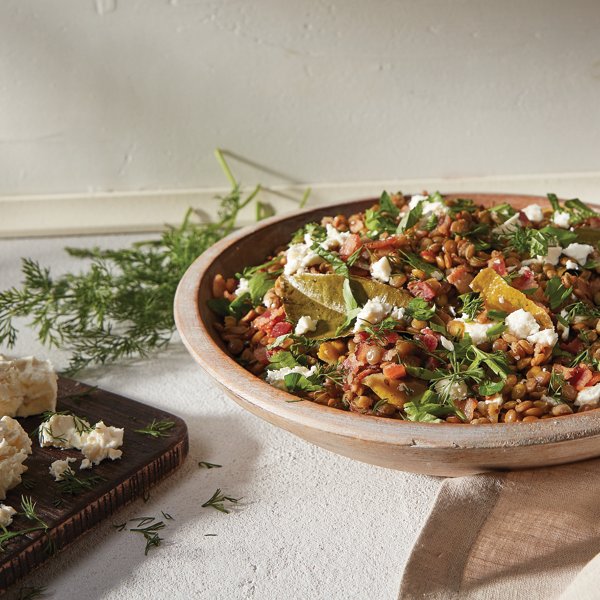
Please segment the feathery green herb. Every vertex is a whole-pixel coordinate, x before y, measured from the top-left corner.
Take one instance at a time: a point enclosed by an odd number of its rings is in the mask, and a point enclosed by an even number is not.
[[[198,464],[199,467],[204,468],[210,469],[215,468],[220,468],[223,466],[218,464],[204,461],[200,461]]]
[[[217,488],[217,489],[209,500],[202,504],[202,507],[211,507],[223,513],[229,514],[230,511],[226,508],[225,509],[224,503],[227,502],[234,504],[238,503],[240,499],[238,497],[237,499],[226,495],[222,493],[221,489]]]
[[[71,355],[68,372],[74,373],[89,365],[110,363],[124,358],[143,357],[168,345],[175,328],[172,307],[177,285],[190,264],[209,247],[232,231],[236,225],[239,212],[254,199],[260,190],[260,185],[244,198],[239,184],[234,178],[221,153],[217,151],[216,156],[232,186],[230,193],[220,199],[219,219],[212,223],[193,223],[194,210],[190,209],[179,227],[171,227],[157,240],[139,242],[128,248],[117,250],[66,248],[70,256],[86,260],[88,266],[78,274],[52,275],[49,269],[30,259],[22,259],[23,285],[0,292],[0,344],[15,345],[18,334],[16,319],[27,318],[42,343],[69,351]]]
[[[466,314],[469,320],[474,320],[477,315],[483,310],[484,301],[483,300],[478,292],[473,292],[460,295],[459,298],[463,304],[462,312]]]
[[[167,437],[170,435],[169,431],[175,426],[175,422],[166,420],[158,420],[154,419],[151,423],[144,428],[134,430],[134,432],[150,436],[155,438],[162,437]]]

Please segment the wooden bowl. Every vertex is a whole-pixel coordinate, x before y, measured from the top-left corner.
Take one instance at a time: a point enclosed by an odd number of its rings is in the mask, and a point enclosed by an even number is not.
[[[476,425],[416,423],[353,413],[320,405],[309,401],[288,402],[297,398],[266,383],[237,364],[227,353],[214,327],[216,317],[207,306],[214,276],[218,273],[231,276],[246,266],[261,263],[273,249],[288,242],[292,233],[309,221],[319,221],[323,216],[341,214],[348,216],[371,206],[377,200],[369,199],[308,210],[284,217],[275,217],[234,233],[211,247],[192,264],[180,282],[175,299],[175,318],[178,330],[191,355],[238,404],[254,414],[312,443],[342,455],[368,463],[400,470],[443,476],[457,476],[495,470],[521,469],[567,463],[600,456],[600,410],[575,415],[549,419],[533,423]],[[500,194],[464,194],[449,194],[445,197],[466,197],[488,206],[509,201],[514,207],[523,207],[531,203],[548,204],[543,197]]]

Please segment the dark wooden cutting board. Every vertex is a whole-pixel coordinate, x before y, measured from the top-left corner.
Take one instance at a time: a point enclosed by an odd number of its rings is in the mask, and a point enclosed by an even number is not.
[[[121,507],[137,498],[146,498],[150,488],[180,466],[188,452],[187,427],[183,420],[169,413],[100,389],[91,389],[86,385],[60,377],[57,411],[68,410],[79,416],[86,417],[92,425],[100,420],[111,426],[125,428],[122,459],[114,461],[107,460],[89,470],[79,471],[82,455],[79,451],[40,447],[36,438],[32,445],[33,454],[26,460],[28,470],[23,476],[23,483],[8,492],[6,499],[2,502],[20,511],[21,496],[30,496],[36,503],[36,511],[49,527],[47,534],[40,531],[21,536],[6,543],[0,555],[0,593],[13,583]],[[69,457],[77,457],[77,463],[71,463],[77,475],[84,478],[94,474],[105,478],[90,490],[73,497],[59,494],[58,485],[48,471],[52,461]],[[155,419],[172,421],[176,424],[167,432],[169,437],[151,437],[133,431],[145,427]],[[16,515],[8,531],[16,531],[31,527],[31,522],[21,515]],[[29,433],[40,424],[40,417],[18,418],[25,431]]]

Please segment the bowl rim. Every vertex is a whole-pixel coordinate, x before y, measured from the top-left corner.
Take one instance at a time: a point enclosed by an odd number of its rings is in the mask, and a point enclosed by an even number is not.
[[[192,263],[179,282],[174,301],[174,314],[176,326],[184,344],[192,356],[211,377],[223,385],[245,404],[249,403],[260,411],[265,411],[287,421],[338,436],[355,438],[371,443],[442,448],[507,448],[515,446],[541,445],[582,438],[600,434],[600,408],[583,413],[545,419],[532,423],[500,423],[477,426],[468,423],[454,424],[413,422],[361,414],[320,405],[308,400],[298,400],[298,397],[272,386],[240,365],[216,343],[217,332],[202,319],[198,303],[199,288],[207,272],[220,257],[245,237],[301,217],[310,220],[310,215],[325,209],[334,212],[371,201],[376,202],[379,198],[364,198],[309,208],[280,216],[275,216],[235,231],[209,248]],[[461,192],[442,194],[446,197],[472,197],[509,200],[519,198],[529,198],[537,203],[549,204],[545,197],[527,194],[512,194]]]

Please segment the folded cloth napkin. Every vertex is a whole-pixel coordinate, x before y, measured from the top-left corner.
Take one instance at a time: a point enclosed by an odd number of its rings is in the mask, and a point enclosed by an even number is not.
[[[600,459],[544,469],[475,475],[445,480],[405,567],[399,595],[400,600],[426,599],[431,600],[496,600],[526,599],[595,600],[600,599],[600,556],[594,558],[600,551]]]

